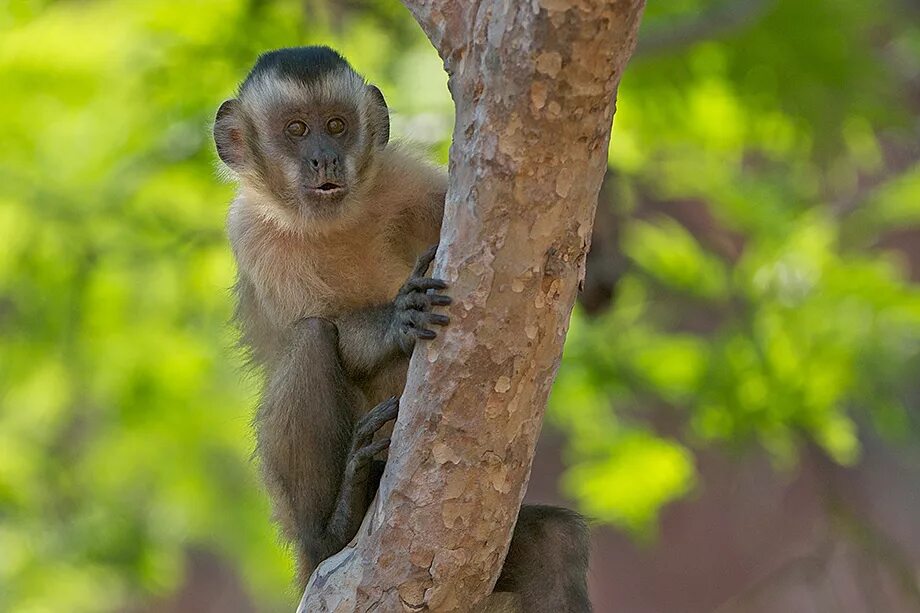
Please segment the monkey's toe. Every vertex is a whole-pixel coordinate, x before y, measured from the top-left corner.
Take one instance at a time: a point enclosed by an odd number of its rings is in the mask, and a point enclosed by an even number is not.
[[[354,471],[368,466],[373,458],[375,456],[388,448],[391,442],[390,438],[387,438],[374,441],[356,450],[352,455],[349,461],[350,467]]]
[[[394,396],[382,402],[369,411],[358,423],[355,429],[355,433],[353,439],[353,449],[359,448],[368,444],[375,433],[381,429],[384,425],[397,417],[399,408],[399,398]]]

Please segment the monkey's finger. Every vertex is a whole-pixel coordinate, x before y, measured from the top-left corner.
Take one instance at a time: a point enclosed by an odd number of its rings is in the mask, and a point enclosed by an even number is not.
[[[438,245],[434,245],[424,252],[417,260],[412,276],[415,277],[421,277],[426,272],[433,260],[437,251]]]
[[[448,296],[441,294],[432,294],[428,296],[429,301],[432,306],[446,306],[452,304],[452,298]]]
[[[428,315],[428,323],[435,325],[441,326],[445,326],[450,323],[450,319],[448,316],[439,314],[432,313]]]
[[[410,291],[426,291],[430,289],[439,290],[447,289],[448,285],[444,280],[427,277],[413,277],[406,283],[405,288]]]
[[[446,306],[452,303],[452,299],[448,296],[440,294],[429,294],[413,291],[397,297],[397,307],[408,310],[428,311],[432,306]]]
[[[414,334],[417,338],[427,340],[431,340],[437,338],[437,334],[433,331],[426,328],[417,327],[413,329]]]

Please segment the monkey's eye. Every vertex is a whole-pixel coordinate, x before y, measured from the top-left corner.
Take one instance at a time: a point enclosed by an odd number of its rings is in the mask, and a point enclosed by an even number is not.
[[[286,132],[291,136],[300,137],[306,134],[307,130],[307,126],[303,121],[296,120],[289,123],[286,128]]]
[[[330,134],[334,135],[338,135],[344,132],[346,127],[345,121],[337,117],[335,117],[328,120],[326,127]]]

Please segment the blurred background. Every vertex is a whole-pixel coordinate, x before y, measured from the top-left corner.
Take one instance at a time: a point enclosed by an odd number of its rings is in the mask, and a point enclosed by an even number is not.
[[[596,519],[590,585],[597,612],[920,612],[920,3],[916,0],[671,0],[649,3],[637,52],[622,83],[586,286],[576,313],[534,468],[528,499],[574,505]],[[289,552],[279,543],[254,469],[249,421],[259,382],[243,371],[229,320],[234,269],[224,236],[224,215],[234,187],[218,180],[208,124],[261,50],[296,44],[331,43],[384,90],[393,112],[394,133],[445,162],[453,111],[440,61],[405,9],[393,0],[0,0],[0,612],[123,612],[133,613],[290,611],[295,600]]]

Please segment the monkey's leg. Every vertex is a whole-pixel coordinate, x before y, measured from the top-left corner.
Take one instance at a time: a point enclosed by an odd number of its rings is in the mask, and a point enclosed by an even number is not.
[[[343,482],[334,510],[327,526],[327,531],[333,540],[329,545],[332,550],[325,557],[340,550],[356,535],[379,484],[385,462],[373,461],[374,456],[387,449],[390,443],[390,439],[373,440],[374,434],[388,422],[396,418],[398,410],[398,399],[394,397],[379,404],[363,417],[359,421],[355,428],[350,449],[345,467]]]
[[[257,447],[266,481],[276,513],[287,535],[297,546],[301,579],[305,581],[316,564],[339,550],[353,538],[369,503],[367,483],[370,461],[379,444],[369,442],[367,431],[381,425],[395,413],[392,400],[369,413],[356,431],[353,418],[363,397],[346,376],[338,356],[338,333],[333,323],[312,317],[294,324],[284,356],[271,372],[257,417]],[[359,436],[370,445],[353,445],[353,438]]]
[[[587,591],[587,575],[589,552],[589,536],[585,520],[574,511],[557,507],[538,505],[526,505],[521,508],[503,569],[495,588],[495,592],[513,592],[519,595],[521,611],[528,613],[588,613],[592,610]]]

